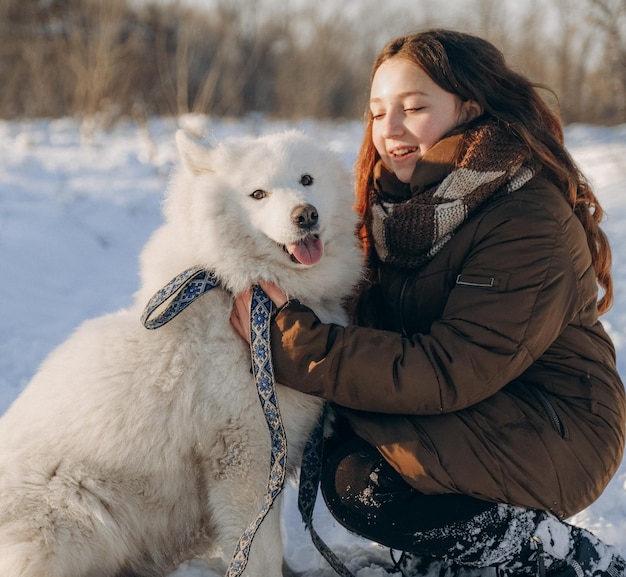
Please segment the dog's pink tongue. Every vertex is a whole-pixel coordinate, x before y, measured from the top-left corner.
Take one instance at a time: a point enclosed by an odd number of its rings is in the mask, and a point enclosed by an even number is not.
[[[310,265],[314,264],[320,260],[323,254],[323,244],[321,240],[312,235],[309,235],[302,241],[296,244],[290,245],[288,248],[290,253],[303,265]]]

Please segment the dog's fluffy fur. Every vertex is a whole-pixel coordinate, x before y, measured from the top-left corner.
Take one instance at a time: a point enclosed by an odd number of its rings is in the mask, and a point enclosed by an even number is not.
[[[228,324],[233,295],[264,279],[275,282],[289,295],[312,307],[324,322],[346,322],[340,305],[360,277],[361,257],[356,242],[350,176],[340,159],[297,131],[256,138],[238,138],[210,147],[180,132],[176,136],[182,163],[172,181],[164,204],[165,224],[155,232],[142,254],[142,283],[133,307],[86,322],[46,360],[29,385],[0,421],[0,577],[58,577],[163,576],[184,560],[197,556],[207,559],[217,571],[224,571],[241,533],[260,511],[268,477],[270,449],[269,436],[250,370],[250,351]],[[149,331],[139,323],[143,308],[152,295],[178,273],[196,264],[215,271],[222,283],[160,329]],[[290,470],[297,466],[306,438],[320,410],[321,400],[278,386],[278,397],[288,439]],[[263,577],[280,576],[283,556],[280,534],[279,507],[270,511],[254,541],[245,575]]]

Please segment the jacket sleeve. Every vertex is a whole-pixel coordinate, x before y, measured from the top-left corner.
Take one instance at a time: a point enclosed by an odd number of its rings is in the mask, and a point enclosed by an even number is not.
[[[450,292],[441,318],[433,323],[428,334],[416,334],[407,339],[398,333],[355,326],[344,327],[321,323],[311,310],[297,302],[290,302],[274,316],[271,332],[274,367],[278,381],[303,392],[319,396],[348,408],[385,413],[426,415],[460,410],[487,398],[517,377],[546,351],[581,306],[576,279],[592,266],[582,228],[575,216],[561,221],[541,206],[509,202],[490,212],[482,219],[455,285]],[[482,281],[487,278],[492,286],[484,288]],[[412,303],[424,307],[429,303]]]

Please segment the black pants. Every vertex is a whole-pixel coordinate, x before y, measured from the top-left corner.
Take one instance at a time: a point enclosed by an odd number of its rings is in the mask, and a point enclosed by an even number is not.
[[[442,561],[445,565],[475,568],[495,567],[507,570],[514,569],[516,575],[536,575],[546,569],[550,575],[559,576],[579,574],[594,575],[599,557],[607,556],[607,546],[586,530],[564,523],[548,512],[505,504],[497,504],[458,494],[426,495],[413,488],[385,461],[374,447],[344,429],[325,445],[321,482],[322,493],[332,515],[349,530],[393,549],[410,553],[421,562]],[[611,552],[611,570],[600,572],[602,576],[623,575],[626,561],[616,553]],[[551,549],[557,541],[560,547]]]
[[[350,531],[391,548],[418,554],[438,557],[443,556],[456,544],[457,536],[447,534],[444,528],[470,520],[481,513],[498,506],[493,503],[460,494],[425,495],[412,487],[385,461],[377,450],[359,437],[353,436],[346,438],[343,434],[330,440],[325,446],[321,483],[322,492],[328,508],[333,516]],[[503,531],[505,527],[493,527],[498,531]]]

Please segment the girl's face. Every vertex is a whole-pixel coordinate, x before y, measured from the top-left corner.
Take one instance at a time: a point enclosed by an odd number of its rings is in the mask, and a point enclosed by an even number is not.
[[[392,57],[381,64],[374,74],[370,96],[370,109],[373,117],[372,132],[373,143],[384,163],[396,176],[402,182],[409,183],[417,162],[424,154],[431,147],[446,134],[461,124],[477,116],[482,112],[479,105],[473,101],[462,102],[458,96],[444,90],[431,79],[422,68],[401,57]]]

